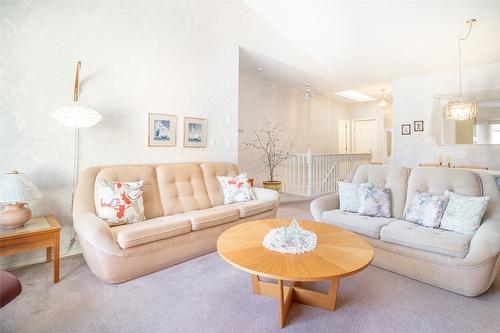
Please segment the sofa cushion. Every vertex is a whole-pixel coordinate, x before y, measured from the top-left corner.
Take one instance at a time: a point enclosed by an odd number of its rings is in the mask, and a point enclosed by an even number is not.
[[[368,187],[372,187],[372,184],[368,183],[360,184],[338,181],[339,206],[342,211],[354,212],[358,212],[360,204],[359,199],[360,193],[359,195],[360,188]]]
[[[438,229],[429,228],[405,221],[399,220],[381,228],[380,235],[381,240],[392,243],[449,256],[462,258],[467,254],[471,237],[464,234]]]
[[[96,179],[97,201],[97,215],[110,225],[116,225],[141,222],[146,219],[144,214],[143,193],[143,184],[142,180],[135,182],[109,182],[100,178]]]
[[[477,229],[479,228],[489,200],[489,197],[465,196],[455,193],[449,191],[445,191],[444,196],[450,199],[442,217],[440,228],[456,232],[467,234],[472,236]]]
[[[195,210],[210,208],[211,206],[207,191],[200,166],[195,163],[174,163],[160,166],[156,169],[159,187],[159,191],[164,215],[170,215],[187,212]]]
[[[205,162],[200,165],[203,175],[209,198],[212,206],[218,206],[224,204],[224,197],[217,177],[222,176],[228,176],[235,177],[239,175],[240,173],[238,168],[235,164],[227,162]]]
[[[96,175],[96,179],[103,179],[110,182],[133,182],[141,180],[143,181],[143,194],[144,214],[147,219],[164,216],[160,198],[155,170],[152,166],[121,166],[119,167],[105,167]],[[96,206],[98,204],[97,195],[98,191],[94,182],[94,201]],[[98,211],[97,206],[94,208]]]
[[[359,194],[359,214],[368,216],[377,217],[391,217],[391,209],[390,190],[387,188],[363,187],[360,187]]]
[[[482,187],[480,177],[474,172],[467,170],[444,168],[436,168],[422,167],[422,168],[413,168],[408,179],[408,185],[405,208],[407,209],[416,192],[426,192],[432,195],[443,195],[446,190],[460,194],[470,196],[482,196]]]
[[[246,173],[244,173],[235,177],[227,176],[221,176],[217,177],[224,197],[224,204],[228,204],[236,202],[244,202],[256,199],[255,195],[252,190],[252,187],[249,181]]]
[[[248,202],[235,203],[224,206],[227,206],[237,208],[239,211],[241,218],[247,217],[259,214],[264,212],[271,211],[274,207],[275,201],[271,200],[255,199],[257,200],[246,201]]]
[[[192,230],[198,230],[235,221],[237,221],[240,217],[240,213],[237,207],[231,207],[227,206],[219,206],[211,208],[200,210],[188,212],[183,214],[190,217],[191,222]]]
[[[375,217],[363,216],[356,213],[346,212],[337,209],[335,210],[323,212],[322,221],[327,223],[332,224],[369,237],[378,239],[380,236],[380,232],[381,228],[397,220],[393,218]]]
[[[368,182],[373,184],[376,188],[386,188],[390,189],[391,195],[391,215],[395,218],[403,218],[407,188],[407,184],[409,172],[408,168],[397,166],[367,165],[360,165],[357,169],[352,179],[352,183],[364,183]]]
[[[120,247],[124,249],[143,244],[191,232],[191,220],[188,216],[178,215],[172,215],[151,219],[135,224],[130,224],[112,227],[111,230],[115,237]]]

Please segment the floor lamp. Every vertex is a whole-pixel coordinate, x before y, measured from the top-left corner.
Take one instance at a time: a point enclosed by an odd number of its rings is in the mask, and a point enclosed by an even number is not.
[[[74,195],[78,177],[79,166],[78,168],[79,161],[78,159],[79,141],[79,128],[89,128],[94,126],[101,121],[102,117],[100,113],[90,108],[80,105],[79,100],[79,78],[81,67],[81,61],[77,61],[74,89],[74,103],[59,109],[52,114],[55,119],[63,126],[73,128],[74,130],[73,166],[73,172],[71,204],[71,210],[73,207]],[[70,243],[70,247],[73,244],[75,236],[73,235]]]

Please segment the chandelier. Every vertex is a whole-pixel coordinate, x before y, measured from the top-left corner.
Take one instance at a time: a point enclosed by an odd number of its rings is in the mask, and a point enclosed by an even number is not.
[[[476,101],[472,98],[464,97],[462,94],[462,67],[461,46],[461,42],[466,39],[467,39],[471,31],[473,23],[476,22],[476,19],[470,19],[466,21],[467,28],[466,32],[464,36],[458,35],[459,52],[458,56],[459,62],[459,97],[456,99],[449,102],[446,106],[446,114],[448,119],[455,120],[461,120],[461,121],[475,118],[477,114],[477,105]]]

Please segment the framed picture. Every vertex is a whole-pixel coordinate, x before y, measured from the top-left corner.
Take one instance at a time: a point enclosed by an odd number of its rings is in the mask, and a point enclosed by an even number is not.
[[[403,124],[401,125],[402,131],[402,135],[410,135],[411,133],[411,124]]]
[[[194,118],[184,117],[184,147],[206,147],[207,139],[207,119]]]
[[[423,132],[424,130],[424,121],[414,121],[414,131],[417,132]]]
[[[174,115],[152,113],[148,113],[148,146],[155,147],[172,147],[176,145],[176,116]]]

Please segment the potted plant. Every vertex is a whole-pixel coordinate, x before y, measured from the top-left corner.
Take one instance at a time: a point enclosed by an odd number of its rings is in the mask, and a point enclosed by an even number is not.
[[[277,126],[266,120],[265,119],[263,129],[255,130],[255,138],[254,142],[245,143],[246,148],[253,148],[262,152],[262,161],[265,165],[269,174],[269,180],[263,182],[264,188],[280,191],[281,187],[281,181],[275,180],[275,171],[277,167],[290,157],[290,151],[293,145],[293,141],[284,141],[281,139],[281,135],[284,129],[282,122]]]

